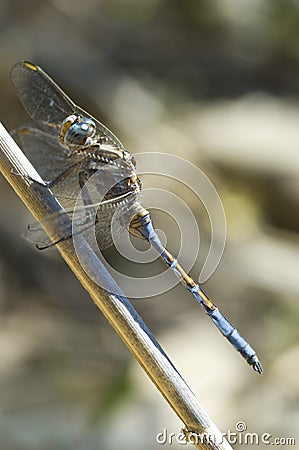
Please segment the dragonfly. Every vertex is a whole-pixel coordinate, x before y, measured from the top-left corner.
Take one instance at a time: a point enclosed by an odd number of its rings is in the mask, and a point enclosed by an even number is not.
[[[165,264],[172,270],[179,281],[192,295],[218,329],[256,372],[262,374],[262,366],[255,351],[207,295],[199,284],[194,281],[177,260],[163,245],[154,227],[150,213],[140,204],[140,196],[142,185],[137,173],[136,161],[119,140],[107,127],[74,103],[52,79],[37,65],[24,61],[14,65],[11,70],[11,78],[20,101],[34,122],[12,131],[12,135],[29,159],[36,167],[45,181],[45,186],[50,189],[63,207],[61,212],[45,218],[62,226],[63,233],[60,238],[53,242],[43,230],[42,223],[36,223],[28,226],[27,239],[35,243],[39,249],[52,247],[65,240],[73,238],[73,228],[64,223],[70,223],[69,218],[74,216],[74,203],[79,191],[84,191],[87,184],[87,192],[82,198],[82,203],[76,214],[77,232],[84,234],[95,217],[96,234],[99,246],[103,249],[111,246],[115,237],[111,230],[111,224],[114,219],[114,229],[120,229],[127,226],[132,235],[147,241],[156,251]]]

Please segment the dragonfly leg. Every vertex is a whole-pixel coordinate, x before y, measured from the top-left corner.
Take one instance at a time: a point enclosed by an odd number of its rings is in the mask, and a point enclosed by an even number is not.
[[[154,228],[149,212],[140,206],[139,210],[132,220],[130,226],[130,233],[147,240],[158,252],[163,261],[171,268],[179,280],[189,291],[198,302],[204,309],[206,313],[220,331],[243,357],[252,368],[259,373],[262,373],[262,366],[254,350],[240,334],[224,315],[220,312],[218,308],[207,296],[200,287],[185,271],[174,256],[163,246]]]
[[[62,236],[61,238],[57,238],[55,241],[44,244],[37,244],[36,247],[39,250],[43,250],[54,247],[58,244],[62,242],[64,242],[72,238],[77,235],[79,235],[90,229],[93,226],[94,220],[90,220],[94,217],[93,216],[86,213],[86,215],[83,222],[81,220],[81,222],[77,227],[79,228],[75,232],[76,228],[73,229],[70,222],[71,231],[68,231],[66,235]],[[28,228],[30,232],[30,224]],[[63,211],[62,215],[67,213],[65,213]]]
[[[36,248],[39,250],[45,250],[54,247],[58,244],[62,242],[64,242],[68,240],[72,237],[72,233],[71,235],[65,236],[59,239],[54,242],[47,244],[36,244]]]

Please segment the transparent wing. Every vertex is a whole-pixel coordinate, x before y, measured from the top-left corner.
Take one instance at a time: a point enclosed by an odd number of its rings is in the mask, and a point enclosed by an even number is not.
[[[44,127],[46,126],[39,127],[39,123],[33,123],[21,127],[10,132],[13,138],[17,143],[30,161],[38,171],[44,180],[51,180],[73,163],[68,156],[67,150],[59,144],[58,137],[59,131],[52,127]]]
[[[100,137],[104,135],[107,139],[109,143],[117,148],[124,149],[124,147],[120,140],[116,137],[114,133],[113,133],[103,124],[91,115],[76,105],[75,114],[78,115],[91,118],[95,123],[97,129],[97,133]]]
[[[107,201],[97,204],[79,207],[75,209],[65,210],[47,217],[41,222],[35,222],[27,227],[29,228],[23,232],[22,236],[27,240],[36,244],[39,249],[43,249],[55,246],[59,242],[69,239],[75,234],[82,234],[89,243],[94,244],[93,238],[95,233],[97,244],[100,249],[104,249],[111,246],[115,240],[119,238],[124,229],[128,229],[131,218],[135,212],[138,204],[138,199],[137,195],[130,194],[111,201]],[[52,228],[58,230],[54,241],[46,234],[43,227],[50,223]],[[113,220],[113,228],[110,226]]]
[[[74,113],[76,106],[47,74],[39,67],[29,62],[19,62],[12,67],[11,72],[11,78],[19,98],[28,113],[34,121],[43,121],[55,124],[61,123],[68,116]]]
[[[19,62],[12,67],[11,72],[11,78],[18,96],[27,112],[34,121],[44,122],[56,125],[60,125],[69,115],[74,114],[82,115],[84,117],[88,117],[95,121],[99,135],[104,135],[110,143],[120,148],[124,148],[116,136],[106,127],[92,116],[82,109],[74,104],[72,101],[52,79],[39,67],[29,62]]]
[[[75,157],[68,153],[66,149],[60,145],[50,125],[46,127],[39,128],[40,123],[32,123],[34,124],[25,125],[15,130],[11,131],[11,135],[37,170],[43,179],[49,182],[61,176],[61,181],[51,188],[53,192],[63,207],[68,208],[74,205],[74,201],[77,197],[80,191],[78,175],[81,169],[82,161],[78,161]]]

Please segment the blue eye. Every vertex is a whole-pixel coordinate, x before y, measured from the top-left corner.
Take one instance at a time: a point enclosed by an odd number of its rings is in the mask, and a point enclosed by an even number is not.
[[[80,118],[76,117],[75,122],[72,115],[64,121],[66,127],[63,138],[65,144],[70,145],[85,145],[89,143],[88,140],[94,136],[96,129],[95,123],[92,119],[88,118]]]

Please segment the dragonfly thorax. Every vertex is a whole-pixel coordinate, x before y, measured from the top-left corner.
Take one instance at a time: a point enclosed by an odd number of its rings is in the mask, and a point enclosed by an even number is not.
[[[92,119],[75,115],[74,114],[67,117],[63,122],[61,126],[60,134],[59,139],[61,143],[68,147],[79,146],[91,145],[93,142],[93,138],[95,134],[96,130],[96,124]]]

